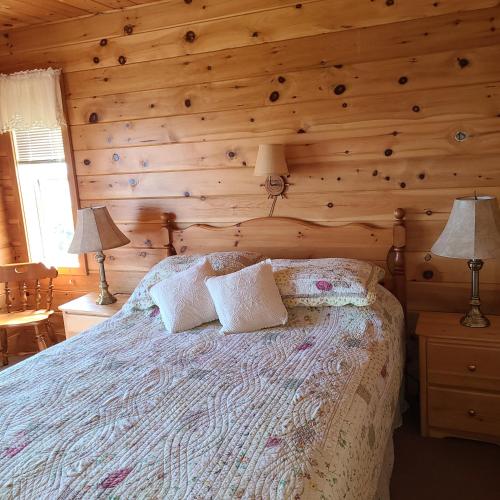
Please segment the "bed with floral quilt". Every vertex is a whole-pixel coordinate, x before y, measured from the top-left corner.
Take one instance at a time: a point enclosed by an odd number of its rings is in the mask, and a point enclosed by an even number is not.
[[[371,499],[388,495],[393,425],[398,409],[403,364],[402,345],[403,314],[399,302],[384,288],[377,284],[377,300],[368,307],[290,307],[288,325],[242,334],[222,335],[217,321],[175,335],[166,335],[157,309],[126,307],[114,317],[84,333],[40,353],[0,373],[0,499],[230,499],[234,498],[255,499]]]

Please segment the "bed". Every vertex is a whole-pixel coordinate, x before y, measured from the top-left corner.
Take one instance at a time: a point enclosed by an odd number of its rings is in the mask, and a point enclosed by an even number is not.
[[[137,310],[129,306],[104,323],[0,373],[0,498],[32,499],[127,498],[249,498],[387,498],[392,461],[392,430],[398,415],[403,365],[404,327],[404,213],[398,209],[394,226],[370,226],[361,224],[325,227],[291,219],[265,218],[222,229],[199,225],[176,231],[172,216],[165,215],[166,252],[182,254],[252,248],[272,257],[308,258],[341,255],[384,263],[393,293],[378,285],[376,302],[368,307],[297,307],[289,310],[288,325],[244,334],[221,336],[217,321],[180,334],[165,335],[157,309]]]

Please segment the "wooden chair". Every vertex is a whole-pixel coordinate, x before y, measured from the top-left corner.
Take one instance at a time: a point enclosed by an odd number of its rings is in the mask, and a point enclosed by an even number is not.
[[[33,327],[39,350],[48,348],[45,332],[50,340],[55,341],[55,335],[51,325],[49,319],[54,312],[51,308],[53,297],[53,279],[57,277],[58,273],[54,267],[48,268],[41,263],[24,263],[4,265],[0,266],[0,282],[4,282],[6,313],[0,313],[0,350],[2,357],[2,365],[8,365],[7,342],[7,331],[11,329]],[[41,280],[48,280],[48,286],[42,290]],[[18,292],[17,300],[13,294],[12,285]],[[44,303],[45,308],[41,308],[42,304],[42,293],[46,295]],[[17,301],[17,307],[13,304]],[[41,326],[46,330],[42,331]],[[28,307],[30,303],[32,308]]]

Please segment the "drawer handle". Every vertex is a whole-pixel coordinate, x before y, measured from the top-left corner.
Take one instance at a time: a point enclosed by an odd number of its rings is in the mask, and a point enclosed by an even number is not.
[[[467,367],[470,372],[475,372],[477,368],[475,364],[469,364],[471,365],[467,365],[469,366]]]
[[[469,409],[468,411],[468,415],[471,417],[475,417],[477,414],[475,410],[473,409]]]

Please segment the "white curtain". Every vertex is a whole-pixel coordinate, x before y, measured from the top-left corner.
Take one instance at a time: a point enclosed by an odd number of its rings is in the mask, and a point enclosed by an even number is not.
[[[60,70],[50,68],[48,69],[27,71],[10,74],[0,74],[0,133],[15,130],[27,130],[35,128],[46,128],[51,129],[58,128],[65,124],[60,84]]]

